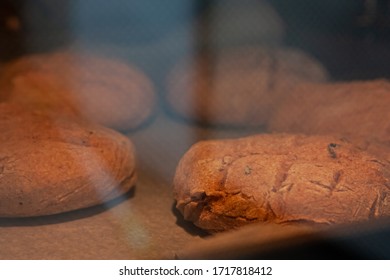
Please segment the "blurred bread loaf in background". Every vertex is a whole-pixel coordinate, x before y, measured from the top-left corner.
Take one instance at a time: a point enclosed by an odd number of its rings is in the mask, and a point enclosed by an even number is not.
[[[325,82],[328,78],[328,74],[325,68],[313,57],[299,50],[286,48],[274,48],[255,46],[247,47],[231,48],[221,51],[214,56],[210,54],[204,54],[189,56],[176,65],[168,77],[166,98],[170,108],[175,113],[188,120],[209,125],[236,126],[260,126],[265,124],[278,101],[288,95],[291,89],[301,82]]]
[[[0,101],[4,101],[21,104],[27,108],[32,109],[40,108],[54,115],[62,114],[84,118],[88,120],[117,130],[124,131],[134,129],[146,122],[154,113],[157,100],[152,82],[139,69],[125,63],[91,54],[67,51],[56,51],[56,52],[23,56],[4,65],[0,71]]]

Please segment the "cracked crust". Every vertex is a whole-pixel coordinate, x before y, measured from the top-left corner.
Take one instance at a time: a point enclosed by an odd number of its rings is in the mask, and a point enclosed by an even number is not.
[[[299,223],[322,224],[338,224],[371,219],[390,214],[390,201],[389,162],[376,160],[374,156],[354,146],[346,140],[329,136],[313,136],[274,134],[264,134],[238,139],[206,141],[200,142],[191,147],[179,162],[174,179],[174,195],[177,202],[177,207],[187,220],[194,222],[198,226],[211,232],[226,230],[255,222],[273,222],[281,224]]]
[[[167,100],[172,110],[186,119],[212,125],[241,126],[258,126],[264,124],[273,108],[285,91],[299,83],[308,81],[317,82],[326,81],[328,76],[326,71],[320,63],[307,54],[297,50],[285,48],[247,47],[238,47],[225,50],[214,56],[202,54],[194,57],[188,57],[182,61],[171,71],[167,83]]]
[[[5,103],[0,103],[0,217],[21,217],[53,214],[87,207],[103,203],[121,195],[130,190],[136,182],[135,163],[135,153],[133,145],[128,138],[110,129],[82,121],[71,121],[59,118],[54,119],[41,112],[33,112],[27,111],[22,107]]]

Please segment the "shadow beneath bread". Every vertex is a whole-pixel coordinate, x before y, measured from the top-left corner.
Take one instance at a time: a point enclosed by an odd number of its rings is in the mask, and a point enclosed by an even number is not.
[[[7,227],[30,226],[37,226],[54,224],[68,222],[75,220],[86,218],[97,215],[110,209],[131,198],[134,197],[135,191],[135,187],[134,187],[126,193],[118,197],[98,205],[85,208],[62,213],[42,216],[30,217],[17,217],[13,218],[9,217],[5,218],[5,217],[0,218],[0,227]]]
[[[176,203],[174,202],[171,207],[172,211],[176,218],[176,225],[177,225],[182,228],[189,234],[193,236],[206,237],[210,235],[211,234],[207,232],[196,226],[191,222],[185,220],[180,212],[176,207]]]

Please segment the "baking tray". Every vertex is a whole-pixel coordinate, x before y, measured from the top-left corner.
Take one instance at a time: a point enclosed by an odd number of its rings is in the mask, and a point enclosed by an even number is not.
[[[390,259],[390,220],[386,219],[364,223],[320,229],[315,229],[305,226],[288,227],[271,224],[262,224],[249,226],[237,231],[210,235],[190,223],[185,221],[175,208],[173,196],[172,181],[177,163],[186,150],[194,143],[202,139],[241,137],[256,133],[263,133],[260,129],[224,129],[196,126],[173,118],[161,111],[148,125],[128,134],[135,144],[137,152],[139,179],[134,189],[125,195],[106,204],[61,214],[34,218],[0,219],[0,259],[135,259],[292,259]]]

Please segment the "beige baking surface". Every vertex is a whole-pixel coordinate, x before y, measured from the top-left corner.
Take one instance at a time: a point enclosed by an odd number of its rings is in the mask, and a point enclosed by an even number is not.
[[[201,139],[245,136],[256,131],[229,129],[219,129],[203,128],[173,119],[161,111],[149,124],[138,130],[127,134],[135,143],[137,150],[139,179],[134,191],[127,196],[110,204],[54,216],[25,219],[0,219],[0,259],[173,259],[180,249],[204,237],[204,233],[191,224],[182,221],[180,216],[174,211],[172,193],[172,181],[175,169],[179,159],[191,144]]]

